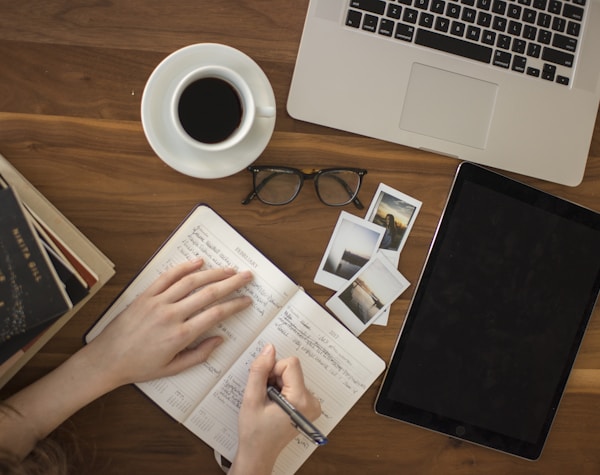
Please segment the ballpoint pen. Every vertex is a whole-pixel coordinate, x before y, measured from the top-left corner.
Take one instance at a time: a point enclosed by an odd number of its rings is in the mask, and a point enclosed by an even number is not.
[[[328,439],[300,412],[273,386],[268,386],[267,391],[268,398],[282,408],[291,419],[294,426],[304,435],[316,445],[323,445],[327,443]]]

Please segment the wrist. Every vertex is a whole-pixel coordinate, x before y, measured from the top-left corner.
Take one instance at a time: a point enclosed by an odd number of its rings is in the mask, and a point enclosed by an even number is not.
[[[242,447],[240,446],[233,461],[232,466],[229,472],[229,475],[239,475],[251,473],[254,475],[269,475],[272,473],[275,462],[279,453],[265,452],[263,447],[258,448],[256,447]]]
[[[125,382],[121,382],[117,372],[113,371],[110,365],[111,361],[101,349],[101,345],[97,345],[93,341],[76,352],[65,364],[69,366],[70,373],[77,379],[76,383],[86,386],[90,401],[104,395],[120,386],[125,384]]]

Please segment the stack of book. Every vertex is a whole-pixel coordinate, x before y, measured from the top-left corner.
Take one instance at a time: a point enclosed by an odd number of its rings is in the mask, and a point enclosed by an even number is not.
[[[66,324],[77,312],[114,274],[114,264],[103,254],[27,181],[5,158],[0,155],[0,388],[4,385],[42,346]]]

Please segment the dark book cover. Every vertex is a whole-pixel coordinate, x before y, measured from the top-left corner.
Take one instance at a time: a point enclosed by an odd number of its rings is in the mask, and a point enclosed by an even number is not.
[[[18,198],[11,188],[0,190],[0,345],[12,337],[23,333],[57,317],[71,308],[72,304],[49,259],[25,214]]]
[[[0,364],[5,362],[20,350],[26,351],[28,347],[35,343],[39,337],[41,337],[46,330],[60,317],[56,317],[56,318],[45,322],[20,334],[11,336],[11,337],[0,344]]]
[[[42,236],[39,236],[50,260],[60,280],[64,286],[67,294],[73,306],[75,305],[85,298],[89,292],[89,287],[79,278],[75,275],[73,271],[54,251],[48,244]]]

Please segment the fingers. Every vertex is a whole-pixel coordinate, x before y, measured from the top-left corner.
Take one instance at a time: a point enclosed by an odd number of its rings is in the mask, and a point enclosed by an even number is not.
[[[235,269],[229,268],[216,268],[192,272],[182,276],[175,282],[162,292],[164,298],[169,302],[176,302],[185,298],[193,292],[201,288],[236,275]]]
[[[284,393],[287,389],[292,388],[296,391],[303,391],[306,389],[302,370],[300,363],[297,357],[291,357],[278,361],[273,368],[273,375]]]
[[[196,259],[198,260],[189,261],[179,264],[163,273],[149,286],[145,293],[151,295],[157,295],[162,293],[176,283],[182,278],[190,273],[199,271],[204,263],[203,259]]]
[[[234,270],[226,269],[216,269],[205,271],[186,277],[187,283],[192,289],[175,304],[178,310],[184,319],[196,314],[200,310],[209,306],[233,293],[249,283],[252,279],[252,275],[250,271],[243,271],[236,274]],[[186,285],[182,281],[181,285]]]
[[[149,286],[145,293],[149,297],[156,297],[166,304],[174,304],[172,315],[177,315],[183,322],[203,309],[209,307],[219,300],[235,292],[252,280],[252,273],[248,271],[237,272],[231,268],[221,268],[201,270],[204,260],[200,259],[195,261],[185,262],[174,267],[161,274],[157,280]],[[228,309],[217,309],[217,312],[212,312],[214,321],[219,321],[220,313],[226,313]],[[244,308],[247,304],[239,308]]]
[[[210,355],[224,340],[220,337],[212,337],[204,340],[195,347],[191,349],[181,351],[173,360],[169,365],[168,374],[176,374],[188,368],[206,361]]]
[[[240,274],[240,279],[237,281],[230,281],[230,285],[219,288],[211,289],[206,292],[210,300],[214,301],[235,290],[251,279],[251,274],[248,270],[237,273],[235,269],[229,268],[220,268],[201,270],[204,263],[203,259],[199,259],[192,261],[188,261],[177,265],[161,274],[148,288],[145,293],[151,295],[161,295],[165,298],[167,302],[176,302],[185,298],[195,291],[210,284],[218,282]],[[214,291],[214,298],[210,298]]]
[[[203,310],[201,315],[196,315],[183,322],[184,328],[190,335],[190,342],[193,341],[200,335],[220,322],[248,307],[252,302],[251,298],[247,296],[243,296],[224,301]],[[189,309],[187,313],[191,315],[195,314],[194,309],[198,307],[192,303],[187,303]],[[197,301],[201,301],[201,299],[194,299]],[[200,308],[203,308],[199,302]]]
[[[273,377],[277,380],[278,384],[281,388],[281,394],[300,409],[302,410],[303,414],[313,421],[321,415],[321,407],[319,402],[306,387],[301,365],[298,357],[290,357],[279,361],[274,366],[272,372]]]
[[[275,349],[272,344],[267,344],[263,349],[259,355],[254,361],[251,366],[247,383],[244,395],[244,403],[253,406],[258,406],[264,403],[266,396],[267,384],[272,370],[275,364]]]
[[[239,312],[250,305],[252,301],[249,296],[231,297],[233,293],[249,283],[253,277],[251,271],[244,271],[237,273],[233,268],[223,268],[200,270],[203,264],[202,260],[180,264],[162,274],[146,291],[146,297],[162,305],[161,314],[165,319],[181,326],[178,330],[178,340],[182,348],[185,348],[218,323]],[[192,355],[181,353],[187,360],[192,359]],[[194,354],[202,355],[202,347]],[[204,358],[208,357],[210,350]]]

